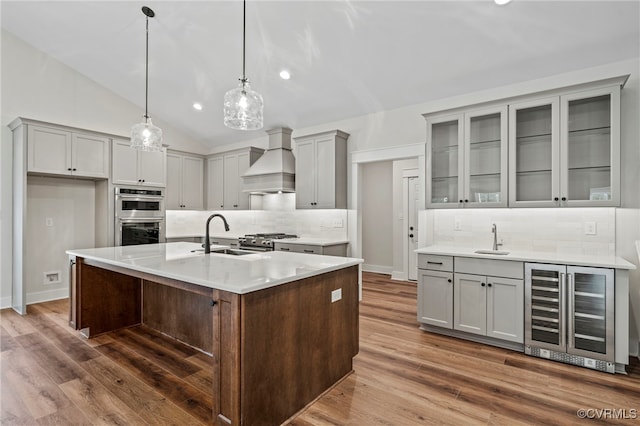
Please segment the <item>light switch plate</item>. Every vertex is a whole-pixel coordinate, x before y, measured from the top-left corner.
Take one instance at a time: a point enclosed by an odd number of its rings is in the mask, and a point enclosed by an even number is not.
[[[461,223],[461,219],[459,217],[455,217],[454,220],[454,230],[459,231],[462,229]]]
[[[331,302],[333,303],[342,299],[342,290],[340,287],[339,289],[333,290],[331,293]]]

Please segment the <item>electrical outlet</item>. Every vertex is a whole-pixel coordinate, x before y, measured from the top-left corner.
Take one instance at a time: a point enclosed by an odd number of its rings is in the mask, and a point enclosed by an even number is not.
[[[584,225],[584,234],[587,235],[597,235],[596,222],[585,222]]]
[[[340,288],[336,290],[333,290],[331,293],[331,302],[333,303],[342,299],[342,289]]]
[[[462,228],[461,224],[461,220],[459,217],[455,217],[454,220],[454,230],[456,231],[460,231]]]
[[[45,225],[48,227],[53,227],[53,218],[49,217],[48,217],[46,218],[45,219]]]
[[[341,228],[345,225],[343,225],[343,220],[341,219],[335,219],[333,222],[333,227],[336,228]]]

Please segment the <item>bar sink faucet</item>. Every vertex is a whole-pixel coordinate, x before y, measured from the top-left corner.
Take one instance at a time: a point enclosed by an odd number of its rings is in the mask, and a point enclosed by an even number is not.
[[[503,244],[497,242],[497,226],[496,224],[492,224],[492,231],[491,231],[493,234],[493,245],[492,249],[493,251],[497,251],[498,250],[498,246],[502,246]]]
[[[210,253],[210,238],[209,229],[210,221],[215,217],[220,217],[224,223],[225,230],[227,233],[230,229],[230,228],[224,216],[220,215],[222,214],[213,214],[207,219],[206,224],[206,226],[204,246],[204,253],[206,254]]]

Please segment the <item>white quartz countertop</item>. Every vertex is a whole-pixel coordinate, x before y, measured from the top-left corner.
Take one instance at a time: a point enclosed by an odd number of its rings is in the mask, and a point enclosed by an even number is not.
[[[320,255],[271,251],[239,256],[212,253],[206,255],[201,251],[191,252],[201,248],[201,244],[184,242],[71,250],[66,250],[67,254],[133,270],[231,292],[238,294],[244,294],[359,264],[363,263],[363,259]],[[211,246],[212,250],[230,248],[227,246]]]
[[[301,237],[297,238],[287,238],[274,240],[275,243],[282,243],[293,244],[308,245],[325,246],[329,246],[349,243],[349,240],[339,240],[323,238],[313,237]]]
[[[636,269],[635,265],[617,256],[602,256],[571,254],[567,254],[543,252],[510,250],[501,248],[501,249],[510,253],[505,255],[483,254],[474,253],[480,248],[471,248],[448,246],[432,245],[414,251],[419,254],[425,254],[455,256],[502,260],[565,264],[569,265],[601,267],[632,270]]]

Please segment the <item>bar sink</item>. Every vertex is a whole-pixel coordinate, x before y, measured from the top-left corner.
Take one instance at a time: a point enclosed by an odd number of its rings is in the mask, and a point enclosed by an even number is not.
[[[508,255],[509,253],[508,251],[494,250],[486,249],[482,249],[480,250],[476,250],[475,253],[480,254],[500,255]]]

